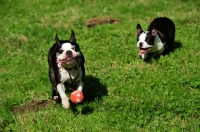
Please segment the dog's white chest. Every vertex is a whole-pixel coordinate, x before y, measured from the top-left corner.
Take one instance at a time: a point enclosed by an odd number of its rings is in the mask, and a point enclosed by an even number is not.
[[[61,75],[60,80],[62,83],[67,82],[71,83],[71,79],[74,80],[76,79],[76,81],[79,80],[81,75],[79,74],[81,73],[77,73],[81,71],[76,70],[72,70],[68,71],[63,68],[61,68],[59,69],[60,75]]]
[[[162,53],[165,47],[165,43],[162,42],[158,35],[157,34],[154,41],[154,45],[151,47],[151,51],[149,52],[156,52],[160,54],[161,53]]]

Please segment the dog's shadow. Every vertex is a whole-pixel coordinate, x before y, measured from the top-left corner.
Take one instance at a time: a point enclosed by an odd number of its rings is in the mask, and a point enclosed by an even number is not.
[[[175,42],[171,45],[173,46],[168,47],[161,55],[165,56],[173,52],[177,49],[180,49],[182,47],[182,43],[178,41],[173,41]],[[155,56],[152,54],[151,54],[143,61],[147,62],[151,62],[152,59],[155,59],[157,60],[161,57],[159,56]]]
[[[161,54],[164,55],[164,56],[170,54],[170,53],[175,51],[176,49],[180,49],[182,47],[182,43],[178,41],[175,41],[172,45],[171,47],[170,47]]]
[[[84,95],[84,99],[82,103],[75,105],[77,104],[75,104],[71,102],[71,108],[73,112],[73,113],[78,114],[76,113],[87,114],[94,112],[92,111],[95,109],[87,105],[83,105],[85,104],[98,100],[102,100],[103,95],[104,96],[107,96],[108,94],[107,88],[106,85],[101,83],[99,79],[99,78],[94,77],[90,75],[89,76],[85,76],[84,83],[83,93]],[[81,105],[82,105],[81,108],[81,112],[79,109],[78,111],[77,105]]]

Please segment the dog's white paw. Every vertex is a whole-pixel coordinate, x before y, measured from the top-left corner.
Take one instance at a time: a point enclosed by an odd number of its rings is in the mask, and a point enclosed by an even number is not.
[[[69,109],[70,105],[69,99],[68,98],[64,98],[63,100],[62,98],[62,105],[65,109]]]
[[[53,99],[54,101],[58,100],[59,97],[58,96],[54,96]]]

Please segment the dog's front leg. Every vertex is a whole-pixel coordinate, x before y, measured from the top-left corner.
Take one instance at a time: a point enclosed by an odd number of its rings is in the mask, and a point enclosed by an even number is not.
[[[62,101],[62,106],[66,109],[68,109],[70,106],[69,100],[65,93],[65,89],[64,84],[61,83],[57,85],[57,89],[59,93],[60,97]]]
[[[142,54],[141,56],[143,60],[146,60],[148,56],[148,54]]]
[[[83,81],[79,81],[78,83],[77,90],[82,91],[83,90],[84,82]]]

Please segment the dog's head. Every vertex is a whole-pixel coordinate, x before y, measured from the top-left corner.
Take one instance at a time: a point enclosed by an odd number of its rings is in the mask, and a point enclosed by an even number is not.
[[[81,52],[78,44],[76,43],[75,34],[73,30],[71,30],[71,35],[70,40],[61,40],[59,39],[57,33],[55,37],[56,44],[58,48],[57,48],[58,50],[56,54],[57,60],[58,62],[63,64],[64,65],[72,65],[76,63],[77,58],[81,56]]]
[[[157,45],[154,45],[154,40],[157,34],[157,32],[155,28],[151,29],[153,30],[147,31],[143,31],[140,25],[141,24],[137,24],[137,47],[138,47],[140,51],[138,52],[141,54],[146,54],[150,52],[154,52],[154,48],[155,49],[154,47]]]

